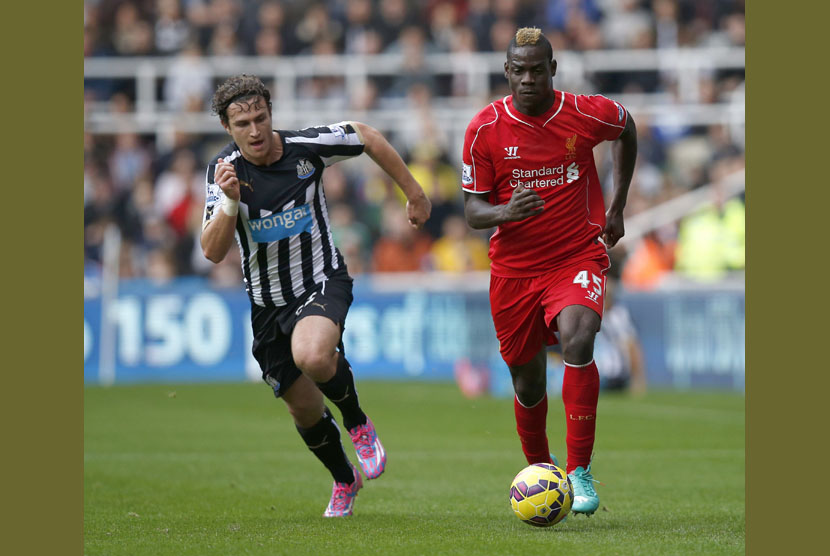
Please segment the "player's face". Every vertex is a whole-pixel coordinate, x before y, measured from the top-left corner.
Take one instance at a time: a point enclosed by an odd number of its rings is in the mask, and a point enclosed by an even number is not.
[[[505,75],[508,80],[513,96],[513,104],[523,113],[529,115],[538,115],[543,113],[552,106],[554,99],[552,80],[556,70],[556,62],[547,58],[546,49],[541,46],[524,46],[514,48],[505,64]]]
[[[274,146],[275,142],[270,111],[263,97],[259,96],[248,99],[244,99],[231,104],[227,110],[228,123],[224,126],[240,149],[244,157],[251,162],[261,165],[267,163],[274,152]]]

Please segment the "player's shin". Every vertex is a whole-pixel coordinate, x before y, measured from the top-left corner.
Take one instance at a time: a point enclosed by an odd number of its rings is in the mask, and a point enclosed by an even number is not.
[[[595,438],[596,414],[600,383],[599,376],[594,360],[585,365],[570,365],[566,361],[562,390],[567,426],[566,442],[567,446],[567,472],[571,473],[578,465],[587,468],[590,463]]]
[[[336,371],[334,375],[329,381],[322,383],[317,383],[318,387],[328,399],[336,405],[341,412],[345,429],[350,430],[367,422],[367,418],[360,406],[352,372],[350,365],[341,350],[338,354]]]
[[[340,430],[328,408],[326,406],[323,416],[319,422],[311,427],[307,428],[296,427],[309,449],[325,466],[331,473],[335,482],[346,483],[353,483],[354,475],[340,439]]]
[[[514,398],[514,410],[518,434],[522,445],[522,449],[529,464],[550,462],[550,458],[546,428],[546,420],[548,405],[548,400],[546,392],[541,400],[530,407],[525,406],[519,401],[518,396]]]

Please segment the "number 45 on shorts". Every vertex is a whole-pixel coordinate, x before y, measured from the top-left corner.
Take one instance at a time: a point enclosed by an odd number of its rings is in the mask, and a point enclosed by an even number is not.
[[[588,291],[586,296],[593,301],[598,302],[598,298],[603,295],[603,286],[604,284],[603,277],[590,273],[586,270],[582,270],[577,273],[573,280],[573,283],[580,284],[582,288],[587,290],[592,285],[592,291]],[[592,280],[589,280],[588,275],[590,274]]]

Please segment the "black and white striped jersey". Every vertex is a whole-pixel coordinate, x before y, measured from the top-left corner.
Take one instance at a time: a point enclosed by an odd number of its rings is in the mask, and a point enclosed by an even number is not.
[[[600,375],[606,380],[626,380],[630,378],[633,363],[630,356],[629,345],[630,341],[638,341],[638,334],[629,311],[626,306],[616,303],[604,310],[601,329],[596,335],[594,347],[594,356]]]
[[[245,287],[252,303],[261,306],[282,306],[295,300],[315,284],[322,282],[345,263],[332,238],[326,201],[321,180],[324,168],[338,161],[363,154],[364,145],[360,134],[349,121],[292,131],[277,130],[282,142],[283,154],[279,160],[268,166],[257,166],[244,159],[237,145],[233,141],[211,159],[206,176],[206,202],[203,219],[203,230],[221,207],[225,196],[220,187],[214,183],[215,166],[219,158],[233,163],[240,183],[241,196],[235,234],[240,250]]]

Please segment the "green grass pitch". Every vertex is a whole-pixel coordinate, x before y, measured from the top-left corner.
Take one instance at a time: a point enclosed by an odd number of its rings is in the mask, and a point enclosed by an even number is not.
[[[577,555],[743,554],[745,549],[744,396],[730,393],[652,392],[640,399],[602,393],[600,399],[593,469],[602,506],[593,517],[570,515],[565,522],[544,530],[521,523],[511,512],[507,494],[513,476],[526,465],[515,430],[511,399],[465,399],[454,385],[416,382],[357,382],[362,404],[374,421],[389,455],[385,475],[366,482],[356,501],[355,516],[343,519],[321,518],[331,491],[331,477],[301,442],[284,407],[264,384],[154,385],[84,389],[84,553],[88,555],[139,555],[412,554]],[[548,430],[552,450],[564,460],[564,421],[561,400],[550,399]],[[342,437],[351,460],[357,462],[345,430]]]

